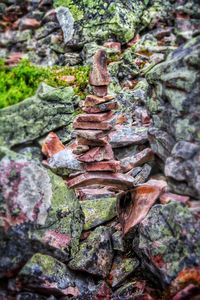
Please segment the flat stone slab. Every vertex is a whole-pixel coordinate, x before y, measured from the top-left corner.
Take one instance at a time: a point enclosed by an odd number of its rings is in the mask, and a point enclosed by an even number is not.
[[[99,104],[106,102],[112,100],[107,97],[103,98],[104,97],[100,97],[93,95],[87,95],[84,102],[83,101],[83,106],[86,107],[92,107]]]
[[[110,141],[111,146],[114,148],[122,147],[135,144],[135,145],[139,144],[143,144],[147,142],[148,140],[147,133],[148,129],[145,127],[132,127],[120,125],[118,125],[114,127],[116,130],[111,132],[109,135]]]
[[[112,160],[114,159],[114,155],[111,147],[108,143],[106,146],[102,147],[95,147],[91,149],[84,154],[81,155],[77,157],[78,160],[82,162],[97,162],[105,160]]]
[[[84,169],[89,172],[99,171],[108,172],[106,171],[115,172],[119,172],[121,168],[120,167],[120,163],[121,162],[112,160],[113,161],[104,161],[100,162],[88,163],[84,164]]]
[[[77,196],[80,200],[92,200],[104,198],[108,198],[116,195],[115,194],[115,193],[105,188],[78,188],[80,189],[76,189],[75,192]]]
[[[134,178],[130,176],[119,173],[115,173],[97,172],[89,172],[76,177],[72,179],[67,182],[68,187],[72,188],[83,187],[95,184],[99,184],[107,186],[113,186],[120,190],[126,190],[129,188],[133,187],[134,182]]]
[[[94,147],[105,146],[108,144],[108,137],[106,136],[101,138],[100,137],[97,141],[97,139],[95,140],[91,140],[80,137],[77,137],[77,139],[78,145],[83,146],[83,145],[90,146]]]
[[[89,113],[99,113],[112,110],[117,110],[119,106],[118,105],[117,101],[113,100],[111,100],[111,101],[99,104],[100,105],[97,105],[90,107],[83,106],[82,109],[84,112]]]
[[[110,111],[110,112],[95,114],[81,114],[77,116],[75,120],[78,122],[101,122],[109,120],[113,115],[113,112]]]
[[[89,129],[96,130],[110,130],[112,127],[112,125],[107,122],[99,122],[101,123],[97,122],[96,123],[94,122],[82,122],[75,120],[73,123],[73,128],[76,129],[86,129],[87,131],[87,129],[91,130]]]

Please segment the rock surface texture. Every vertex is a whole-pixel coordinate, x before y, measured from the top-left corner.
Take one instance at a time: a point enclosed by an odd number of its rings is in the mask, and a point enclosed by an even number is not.
[[[0,300],[123,300],[198,300],[200,296],[200,53],[200,2],[195,0],[133,0],[50,0],[18,1],[7,0],[0,3],[0,58],[4,59],[8,69],[19,63],[22,58],[27,58],[35,64],[42,66],[52,66],[57,77],[57,66],[86,66],[90,72],[87,86],[77,93],[77,82],[82,82],[77,73],[61,75],[70,86],[52,87],[44,82],[40,84],[35,95],[17,104],[0,110]],[[4,81],[0,77],[0,88]]]

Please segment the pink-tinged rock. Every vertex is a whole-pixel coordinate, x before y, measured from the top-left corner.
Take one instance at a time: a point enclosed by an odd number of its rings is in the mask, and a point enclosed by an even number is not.
[[[150,124],[151,120],[151,119],[147,111],[144,107],[140,107],[136,109],[135,110],[134,112],[136,120],[138,119],[142,124]]]
[[[112,160],[114,159],[114,155],[112,149],[112,147],[108,144],[104,147],[96,147],[90,150],[84,154],[77,157],[78,160],[82,162],[97,162],[105,160]]]
[[[65,248],[70,245],[71,239],[71,237],[69,235],[61,233],[55,230],[49,230],[45,231],[43,238],[44,243],[58,249]]]
[[[79,144],[75,147],[77,148],[74,148],[72,152],[77,155],[79,155],[88,151],[89,150],[89,146],[81,144]]]
[[[133,39],[129,41],[127,45],[129,46],[127,47],[131,47],[137,43],[140,39],[140,35],[138,34],[136,34],[136,35]]]
[[[75,190],[76,196],[81,200],[88,200],[97,199],[106,198],[110,197],[115,196],[115,193],[105,188],[80,188]]]
[[[190,197],[182,195],[175,194],[171,193],[167,192],[169,193],[163,193],[160,197],[160,203],[162,204],[166,204],[170,202],[171,201],[176,201],[186,204],[189,202],[190,198]]]
[[[19,63],[22,58],[23,58],[24,54],[19,52],[15,52],[17,53],[11,53],[9,57],[8,58],[7,60],[6,58],[6,65],[15,65]]]
[[[65,81],[67,83],[73,83],[75,80],[75,76],[67,75],[69,76],[65,76],[59,77],[59,79]]]
[[[83,106],[82,109],[84,112],[91,113],[99,113],[112,110],[116,110],[118,109],[118,105],[117,101],[108,101],[110,102],[106,102],[99,105],[96,105],[92,107],[87,107]]]
[[[146,163],[153,160],[154,156],[153,151],[150,149],[152,148],[147,148],[132,156],[127,157],[121,160],[121,167],[123,171],[123,172],[127,172],[131,170],[133,168],[137,167]]]
[[[92,107],[99,104],[109,101],[110,99],[106,97],[104,98],[93,95],[87,95],[83,105],[85,107]]]
[[[119,52],[121,52],[121,43],[117,42],[107,42],[102,45],[107,48],[114,49]]]
[[[180,290],[176,295],[171,298],[173,300],[198,300],[200,299],[199,294],[200,296],[200,289],[199,284],[193,284],[191,279],[191,283],[189,284],[185,287]]]
[[[76,121],[81,122],[101,122],[109,120],[113,115],[113,112],[110,111],[110,112],[101,113],[97,114],[81,114],[77,116]]]
[[[44,14],[43,21],[44,23],[51,22],[56,22],[57,20],[56,12],[55,9],[50,9],[50,11],[49,9],[45,15]]]
[[[106,52],[103,50],[98,50],[95,54],[93,58],[93,60],[92,71],[90,72],[89,81],[91,85],[96,86],[108,86],[111,80],[107,69],[107,61]]]
[[[42,153],[49,158],[60,151],[65,149],[65,147],[62,143],[59,138],[54,132],[50,132],[47,136],[42,144]]]
[[[106,85],[104,86],[93,86],[93,91],[94,95],[101,97],[103,97],[107,95],[108,91],[108,87]]]
[[[102,162],[87,163],[84,165],[84,169],[89,172],[101,171],[105,172],[106,171],[115,172],[115,173],[120,171],[120,162],[118,161],[104,161]]]
[[[20,23],[20,28],[21,30],[32,29],[36,29],[40,27],[41,23],[42,22],[35,20],[37,19],[31,18],[23,18]]]
[[[133,178],[130,176],[119,173],[89,172],[91,173],[86,173],[74,178],[74,179],[68,181],[67,184],[70,188],[75,188],[88,186],[90,185],[99,184],[107,186],[113,186],[121,190],[126,190],[132,187],[133,187]]]
[[[105,282],[101,283],[103,284],[100,284],[99,288],[96,294],[94,295],[93,296],[91,300],[110,300],[112,295],[112,291],[111,290]]]
[[[130,191],[119,194],[118,199],[117,206],[117,210],[120,222],[122,227],[123,233],[125,235],[129,232],[138,224],[145,218],[150,209],[156,201],[162,192],[159,189],[159,188],[147,185],[144,184],[144,185],[136,187],[136,188]]]
[[[77,137],[78,145],[79,143],[81,147],[82,144],[84,146],[85,145],[93,147],[105,146],[108,142],[108,137],[104,137],[100,138],[97,140],[89,140],[81,137]]]
[[[93,122],[78,122],[76,119],[73,123],[73,128],[76,129],[86,129],[87,131],[87,129],[91,130],[89,129],[96,130],[110,130],[112,127],[112,125],[106,122],[97,123]]]

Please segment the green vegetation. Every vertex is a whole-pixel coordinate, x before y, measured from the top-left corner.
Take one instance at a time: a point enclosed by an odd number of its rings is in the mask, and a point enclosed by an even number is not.
[[[75,20],[81,20],[83,17],[83,13],[78,6],[75,5],[72,0],[54,0],[54,7],[64,6],[65,7],[69,8]]]
[[[0,60],[0,109],[17,103],[35,94],[38,87],[41,82],[44,82],[53,87],[64,87],[70,85],[74,87],[75,93],[81,97],[84,97],[84,90],[88,82],[89,70],[89,66],[69,67],[41,67],[34,65],[27,60],[22,60],[18,65],[12,68],[6,66],[4,62]],[[65,77],[70,75],[74,76],[75,80],[70,83],[66,82]]]

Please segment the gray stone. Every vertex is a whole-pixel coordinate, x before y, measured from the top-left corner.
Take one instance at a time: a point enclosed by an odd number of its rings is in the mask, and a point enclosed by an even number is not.
[[[62,29],[64,37],[64,40],[65,44],[72,39],[72,38],[74,31],[74,19],[69,9],[65,7],[60,7],[56,9],[56,13],[58,21]]]

